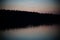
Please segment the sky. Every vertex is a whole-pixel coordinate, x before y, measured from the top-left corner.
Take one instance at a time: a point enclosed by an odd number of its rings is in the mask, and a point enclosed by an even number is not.
[[[7,0],[0,2],[1,3],[3,3],[1,4],[5,6],[3,8],[7,9],[18,10],[27,11],[31,11],[34,12],[32,11],[37,12],[47,13],[47,12],[51,13],[52,12],[53,13],[58,11],[58,3],[57,5],[58,1],[56,0]]]

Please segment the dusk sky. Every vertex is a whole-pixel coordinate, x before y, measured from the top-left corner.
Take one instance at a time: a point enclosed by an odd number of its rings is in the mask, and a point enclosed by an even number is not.
[[[29,11],[40,12],[45,13],[49,12],[50,13],[54,13],[55,11],[55,14],[58,10],[58,6],[57,2],[59,1],[53,0],[5,0],[7,1],[3,1],[2,4],[4,4],[4,5],[3,9],[7,9],[16,10]]]

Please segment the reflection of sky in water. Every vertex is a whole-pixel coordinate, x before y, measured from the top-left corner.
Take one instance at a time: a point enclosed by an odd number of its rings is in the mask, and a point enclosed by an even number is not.
[[[29,37],[4,37],[4,40],[53,40],[55,38],[48,36],[49,37],[44,36],[46,37],[35,37],[37,38],[31,37],[33,38]]]
[[[53,40],[54,38],[54,36],[50,35],[42,35],[36,36],[38,35],[34,36],[35,35],[31,36],[27,36],[23,35],[25,36],[4,36],[4,38],[2,39],[7,40]]]

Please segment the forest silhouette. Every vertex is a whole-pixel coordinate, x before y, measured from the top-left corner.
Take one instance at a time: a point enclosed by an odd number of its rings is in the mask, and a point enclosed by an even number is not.
[[[9,28],[7,29],[11,28],[15,28],[13,27],[17,28],[21,27],[19,28],[22,28],[24,27],[25,28],[30,25],[33,26],[46,25],[59,24],[60,22],[59,21],[60,15],[52,14],[46,14],[35,12],[22,11],[12,10],[0,10],[0,29],[5,29]]]

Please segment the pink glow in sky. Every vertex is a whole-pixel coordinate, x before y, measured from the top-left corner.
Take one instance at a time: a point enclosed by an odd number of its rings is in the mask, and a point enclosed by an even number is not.
[[[16,10],[29,11],[35,12],[46,13],[57,13],[58,11],[58,7],[56,3],[54,2],[56,1],[50,0],[16,0],[18,1],[14,0],[16,1],[12,0],[8,1],[8,0],[5,2],[4,1],[4,5],[3,9]]]

